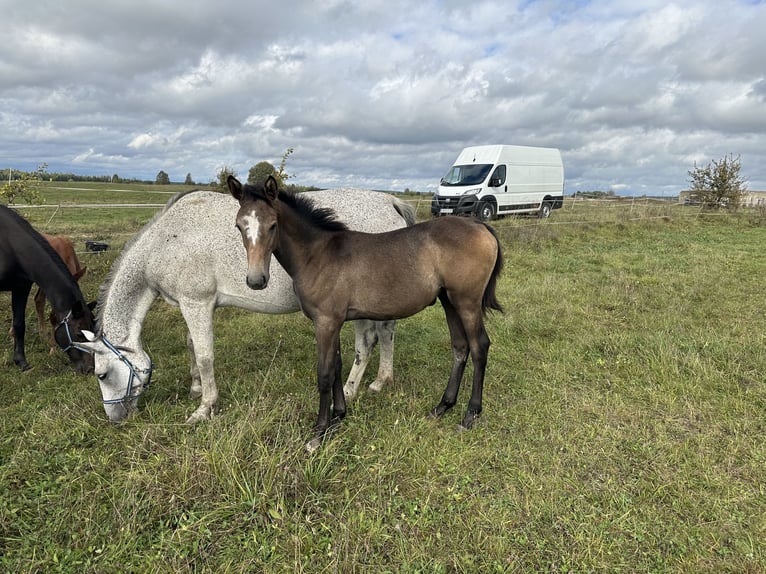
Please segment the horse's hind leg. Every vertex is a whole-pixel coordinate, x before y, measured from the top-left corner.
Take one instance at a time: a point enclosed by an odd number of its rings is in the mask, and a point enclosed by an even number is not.
[[[38,331],[40,336],[43,341],[47,340],[50,347],[50,354],[54,354],[55,352],[56,345],[53,332],[48,333],[45,321],[45,312],[46,298],[44,293],[40,287],[38,286],[34,299],[35,308],[38,326]]]
[[[480,311],[477,318],[464,320],[464,324],[468,324],[467,330],[472,334],[469,342],[473,367],[473,379],[471,395],[468,407],[460,426],[464,429],[469,429],[475,424],[482,410],[483,385],[485,374],[490,341],[483,323]]]
[[[14,333],[14,344],[13,361],[23,371],[29,369],[29,365],[26,359],[24,345],[26,327],[25,322],[26,303],[31,289],[32,284],[30,283],[12,289],[12,311],[13,317],[12,326]]]
[[[377,340],[377,335],[374,321],[364,319],[354,320],[355,340],[355,357],[344,388],[345,397],[352,401],[356,396],[359,386]]]
[[[440,417],[455,405],[462,377],[465,369],[468,356],[468,344],[463,324],[456,310],[445,294],[440,294],[440,299],[444,308],[450,334],[453,357],[453,365],[447,386],[439,403],[429,414],[433,417]]]
[[[380,345],[379,362],[379,367],[376,380],[369,386],[370,390],[377,392],[381,391],[384,386],[389,386],[393,384],[394,335],[396,321],[380,321],[376,323],[377,337]]]
[[[375,321],[362,319],[354,321],[355,337],[355,357],[344,388],[345,397],[350,400],[355,399],[360,384],[376,343],[380,341],[380,358],[377,378],[369,387],[372,391],[379,392],[385,386],[393,383],[393,350],[395,321]]]

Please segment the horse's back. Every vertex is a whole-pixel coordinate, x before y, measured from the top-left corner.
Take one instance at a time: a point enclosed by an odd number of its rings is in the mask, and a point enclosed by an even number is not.
[[[235,221],[239,203],[231,195],[208,191],[195,191],[177,196],[170,200],[163,211],[145,227],[125,251],[141,251],[137,259],[143,261],[145,277],[165,299],[176,304],[180,299],[203,300],[215,296],[217,306],[230,305],[262,312],[282,312],[295,311],[299,308],[290,277],[274,259],[271,264],[271,278],[267,289],[257,292],[246,286],[247,258]],[[406,227],[407,223],[397,210],[394,198],[384,193],[362,190],[324,190],[307,193],[319,207],[331,208],[353,230],[375,233]]]
[[[77,274],[82,268],[81,264],[76,254],[72,240],[66,236],[62,235],[51,235],[42,233],[43,238],[48,242],[59,255],[73,276]]]

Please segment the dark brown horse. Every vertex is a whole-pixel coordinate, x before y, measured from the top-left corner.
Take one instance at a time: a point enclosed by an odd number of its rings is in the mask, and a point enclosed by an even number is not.
[[[69,238],[63,235],[49,235],[41,232],[41,235],[53,248],[58,254],[76,281],[78,281],[85,274],[87,267],[82,266],[76,254],[73,243]],[[49,315],[52,330],[48,333],[45,322],[45,313],[46,297],[44,291],[38,286],[34,299],[39,334],[43,341],[47,339],[50,347],[50,355],[55,352],[56,344],[54,336],[54,332],[57,322],[54,312]],[[12,326],[8,334],[13,338],[14,332]]]
[[[447,318],[454,360],[450,377],[440,402],[431,412],[431,416],[440,417],[454,405],[469,353],[474,367],[471,396],[461,426],[466,429],[473,426],[482,409],[483,384],[490,341],[484,326],[484,313],[491,309],[503,311],[494,292],[503,261],[500,245],[491,228],[475,219],[444,217],[386,233],[370,234],[351,231],[329,211],[317,208],[305,196],[280,193],[274,178],[269,177],[263,186],[243,185],[233,177],[228,177],[228,188],[241,205],[235,222],[241,233],[247,254],[247,284],[253,289],[264,289],[269,282],[271,253],[292,278],[303,312],[313,321],[318,353],[319,412],[313,438],[306,446],[309,452],[317,448],[329,426],[345,416],[346,408],[342,386],[339,333],[343,322],[354,319],[388,320],[409,317],[440,299]]]
[[[95,325],[93,314],[82,294],[77,283],[61,258],[46,240],[24,218],[8,207],[0,205],[0,291],[10,291],[13,315],[14,347],[13,360],[23,370],[29,368],[24,351],[26,303],[33,283],[39,285],[51,303],[56,325],[53,332],[57,345],[64,350],[79,372],[93,371],[93,356],[77,345],[77,341],[85,341],[82,329],[93,330]]]

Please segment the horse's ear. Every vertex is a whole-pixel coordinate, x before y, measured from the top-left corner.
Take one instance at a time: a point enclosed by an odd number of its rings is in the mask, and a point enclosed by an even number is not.
[[[95,310],[97,306],[97,300],[90,301],[87,305],[91,312],[95,312]]]
[[[88,330],[82,330],[81,332],[88,342],[95,342],[97,339],[96,335],[92,332]]]
[[[76,272],[73,276],[73,277],[77,282],[85,274],[87,270],[87,265]]]
[[[243,191],[241,183],[233,176],[229,175],[227,179],[227,185],[230,192],[233,197],[238,200],[242,200],[243,196]]]
[[[276,200],[278,196],[278,184],[276,179],[271,175],[269,175],[266,180],[264,185],[264,189],[266,197],[272,202]]]

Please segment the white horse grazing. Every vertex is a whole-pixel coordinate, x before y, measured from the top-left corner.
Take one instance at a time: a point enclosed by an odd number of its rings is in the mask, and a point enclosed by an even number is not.
[[[99,381],[106,414],[111,421],[119,421],[137,407],[138,397],[151,380],[152,361],[142,347],[140,336],[143,322],[153,301],[160,295],[169,303],[179,307],[188,327],[187,345],[191,356],[192,398],[201,397],[201,404],[186,422],[191,424],[211,417],[218,395],[214,374],[213,313],[217,307],[232,306],[267,314],[291,313],[301,310],[291,280],[278,263],[272,262],[273,273],[267,290],[255,291],[246,286],[246,255],[241,236],[233,224],[240,204],[231,196],[215,192],[195,191],[180,194],[171,199],[163,210],[132,239],[115,262],[106,281],[101,288],[97,313],[98,334],[91,334],[89,343],[77,343],[95,353],[95,374]],[[331,209],[354,230],[380,233],[414,224],[414,209],[389,194],[358,190],[328,190],[310,193],[319,206]],[[346,393],[353,398],[377,339],[381,342],[380,364],[377,378],[369,387],[377,391],[393,380],[393,321],[355,321],[355,361],[346,385]]]

